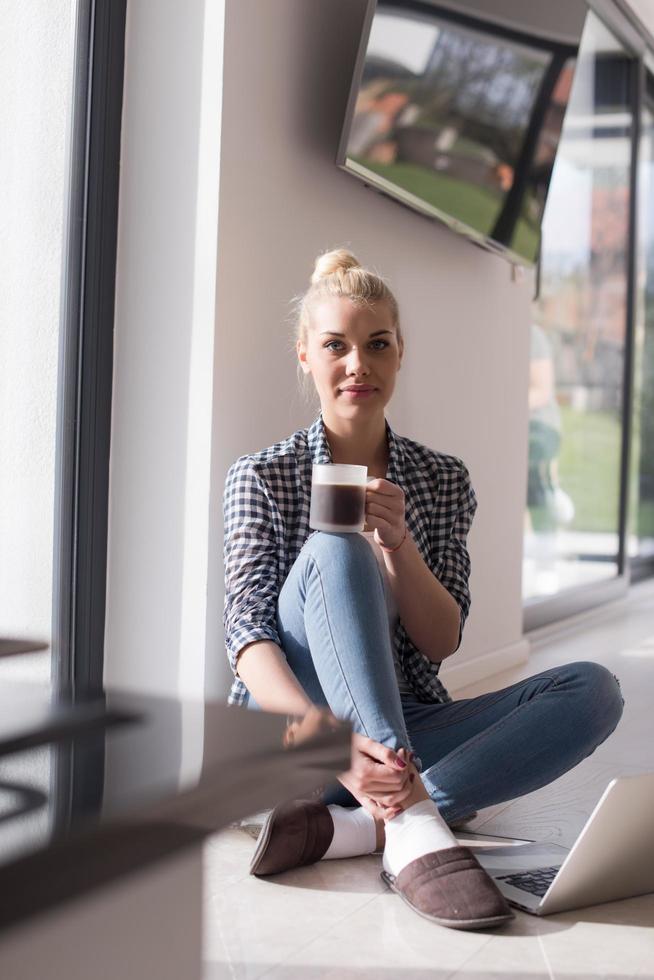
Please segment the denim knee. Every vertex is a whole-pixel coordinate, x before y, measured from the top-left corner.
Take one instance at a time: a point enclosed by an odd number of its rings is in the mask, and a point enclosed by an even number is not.
[[[364,537],[357,533],[343,533],[316,531],[305,543],[303,550],[315,557],[322,560],[325,570],[338,564],[340,571],[350,571],[358,575],[373,571],[376,575],[378,566],[373,551]]]
[[[624,703],[618,678],[607,668],[595,662],[579,662],[571,666],[583,683],[586,695],[585,700],[585,708],[596,732],[599,744],[615,729],[623,713]]]

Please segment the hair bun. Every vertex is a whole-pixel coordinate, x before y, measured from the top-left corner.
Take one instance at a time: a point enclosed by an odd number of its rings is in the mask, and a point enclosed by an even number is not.
[[[336,249],[320,255],[316,261],[313,273],[311,277],[311,284],[314,285],[320,281],[340,271],[344,272],[353,268],[360,268],[360,264],[357,258],[350,252],[346,249]]]

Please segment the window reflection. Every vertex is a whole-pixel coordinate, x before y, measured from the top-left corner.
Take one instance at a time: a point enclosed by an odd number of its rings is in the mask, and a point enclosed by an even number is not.
[[[571,587],[614,577],[618,571],[620,470],[621,465],[623,376],[626,327],[631,138],[630,77],[631,61],[612,35],[591,12],[583,33],[576,71],[544,217],[540,299],[534,304],[531,334],[529,472],[525,533],[523,593],[526,600],[552,595]]]
[[[649,106],[643,112],[639,177],[639,222],[638,263],[639,283],[637,295],[636,332],[634,379],[634,406],[631,463],[631,479],[632,497],[630,509],[631,523],[628,549],[630,557],[638,559],[654,559],[654,109],[654,79],[649,77],[647,84]]]

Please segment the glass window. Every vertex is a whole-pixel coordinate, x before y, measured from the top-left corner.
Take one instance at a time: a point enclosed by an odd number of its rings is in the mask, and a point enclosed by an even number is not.
[[[631,471],[630,527],[628,552],[631,559],[653,562],[654,558],[654,106],[654,81],[650,78],[647,86],[651,100],[643,112],[639,172],[638,277],[634,379],[634,402]]]
[[[526,600],[538,600],[570,588],[614,577],[618,574],[620,482],[623,429],[623,379],[627,314],[629,210],[632,117],[630,90],[632,63],[624,49],[591,11],[586,21],[543,223],[540,296],[533,306],[529,398],[529,471],[524,544],[523,595]]]

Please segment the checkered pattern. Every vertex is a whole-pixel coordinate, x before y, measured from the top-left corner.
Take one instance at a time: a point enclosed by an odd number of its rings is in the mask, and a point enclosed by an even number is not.
[[[321,414],[311,426],[260,452],[240,457],[227,472],[224,497],[225,639],[230,664],[234,673],[238,652],[252,641],[269,640],[282,647],[276,625],[277,600],[283,584],[305,541],[310,537],[309,519],[312,464],[333,462]],[[387,479],[403,488],[406,504],[406,524],[426,564],[460,605],[461,625],[457,649],[470,604],[468,584],[470,561],[465,542],[477,505],[466,465],[456,457],[440,453],[394,433],[386,421],[389,456]],[[400,620],[394,632],[394,644],[403,675],[419,700],[426,703],[442,703],[452,700],[437,676],[439,665],[428,660],[411,642]],[[246,700],[247,688],[236,675],[227,703],[240,705]]]

